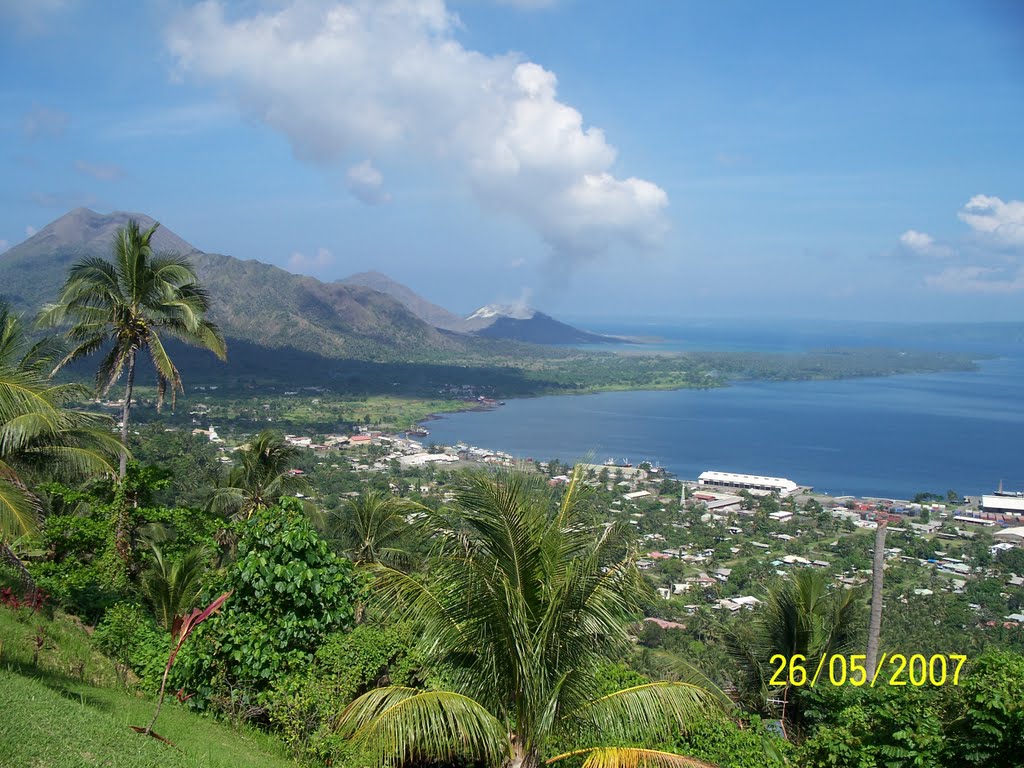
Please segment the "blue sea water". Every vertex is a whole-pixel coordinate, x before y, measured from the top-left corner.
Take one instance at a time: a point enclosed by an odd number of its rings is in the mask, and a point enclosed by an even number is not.
[[[979,361],[979,371],[812,382],[740,382],[723,389],[607,393],[514,400],[493,411],[453,414],[429,423],[432,443],[452,444],[458,441],[511,453],[520,458],[575,460],[583,458],[657,462],[682,477],[692,478],[709,469],[786,477],[828,493],[907,498],[921,491],[973,494],[993,491],[1001,480],[1007,490],[1024,490],[1024,347],[1017,340],[957,342],[921,336],[903,347],[967,349],[999,357]],[[691,348],[769,351],[791,351],[830,346],[899,346],[877,329],[786,332],[716,325],[683,328],[647,327],[645,335],[662,335],[661,348]],[[607,326],[602,332],[638,333],[641,329]]]

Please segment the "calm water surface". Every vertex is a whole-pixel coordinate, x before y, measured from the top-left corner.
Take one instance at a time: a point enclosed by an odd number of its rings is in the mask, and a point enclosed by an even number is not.
[[[430,441],[448,445],[460,441],[525,457],[573,461],[589,455],[599,462],[607,458],[656,462],[682,477],[693,478],[707,469],[782,476],[825,492],[906,498],[924,490],[944,493],[949,488],[968,495],[992,491],[1002,479],[1007,489],[1024,490],[1024,354],[1017,345],[999,350],[1008,356],[982,361],[977,372],[914,375],[826,382],[740,383],[723,389],[658,392],[621,392],[514,400],[493,411],[455,414],[429,423]],[[774,345],[760,342],[756,348],[769,349]],[[773,348],[795,348],[787,342]]]

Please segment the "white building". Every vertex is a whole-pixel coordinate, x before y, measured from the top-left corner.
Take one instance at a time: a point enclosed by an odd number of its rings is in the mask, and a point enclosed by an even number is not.
[[[993,535],[999,542],[1008,542],[1013,543],[1019,546],[1024,546],[1024,526],[1008,528],[995,532]]]
[[[979,518],[967,515],[955,515],[953,519],[957,522],[983,527],[993,527],[996,525],[995,521],[982,518]]]
[[[407,468],[421,466],[429,463],[444,462],[454,462],[459,460],[458,456],[441,453],[437,454],[427,453],[418,453],[410,455],[402,456],[398,459],[400,466]]]
[[[630,501],[650,496],[650,492],[646,491],[636,491],[629,493],[623,494],[623,498]]]
[[[793,481],[783,478],[714,471],[705,471],[698,477],[698,484],[703,485],[748,489],[779,493],[783,498],[798,492],[799,488]]]
[[[988,494],[982,496],[982,510],[987,513],[1024,515],[1024,495],[1015,495]]]

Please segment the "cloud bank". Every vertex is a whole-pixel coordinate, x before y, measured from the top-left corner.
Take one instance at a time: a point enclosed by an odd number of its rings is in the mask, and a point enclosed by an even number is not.
[[[486,209],[518,217],[537,232],[566,262],[591,258],[618,244],[645,249],[657,246],[666,230],[667,194],[650,180],[613,175],[616,151],[599,128],[585,126],[581,113],[558,99],[555,74],[514,54],[492,56],[464,48],[456,38],[460,22],[441,0],[359,0],[329,4],[292,0],[264,12],[230,18],[223,4],[212,1],[199,4],[177,19],[168,31],[167,42],[179,75],[220,85],[243,111],[286,135],[299,159],[328,166],[363,156],[431,157],[444,171],[465,179]],[[358,164],[349,170],[349,187],[357,197],[373,203],[382,190],[380,182]]]
[[[997,197],[981,195],[972,197],[957,216],[977,233],[997,243],[1012,246],[1024,246],[1024,201],[1013,200],[1006,202]]]
[[[995,196],[975,195],[957,212],[957,217],[971,229],[970,236],[958,243],[940,243],[928,234],[910,229],[899,237],[901,249],[922,256],[938,256],[959,262],[924,278],[923,283],[927,288],[950,293],[1009,294],[1024,292],[1024,201],[1012,200],[1006,202]]]

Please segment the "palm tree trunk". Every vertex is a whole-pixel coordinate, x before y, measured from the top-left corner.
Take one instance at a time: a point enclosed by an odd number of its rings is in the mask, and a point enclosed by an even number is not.
[[[868,637],[866,665],[868,672],[873,676],[875,672],[879,647],[883,600],[882,595],[884,567],[885,540],[887,529],[887,521],[879,521],[876,531],[874,551],[871,609]]]
[[[129,353],[127,382],[122,414],[121,436],[122,448],[120,458],[119,477],[122,484],[126,476],[127,464],[128,427],[134,380],[136,356],[134,349]],[[129,500],[123,492],[119,494],[120,506],[116,511],[117,517],[115,527],[115,549],[122,560],[127,564],[131,555],[129,537]]]
[[[126,475],[127,463],[128,425],[134,381],[136,354],[134,349],[129,353],[127,382],[124,402],[122,412],[121,441],[124,447],[120,456],[119,478],[123,481]]]
[[[511,759],[506,762],[506,768],[539,768],[541,760],[535,749],[527,751],[513,733],[513,749]]]

